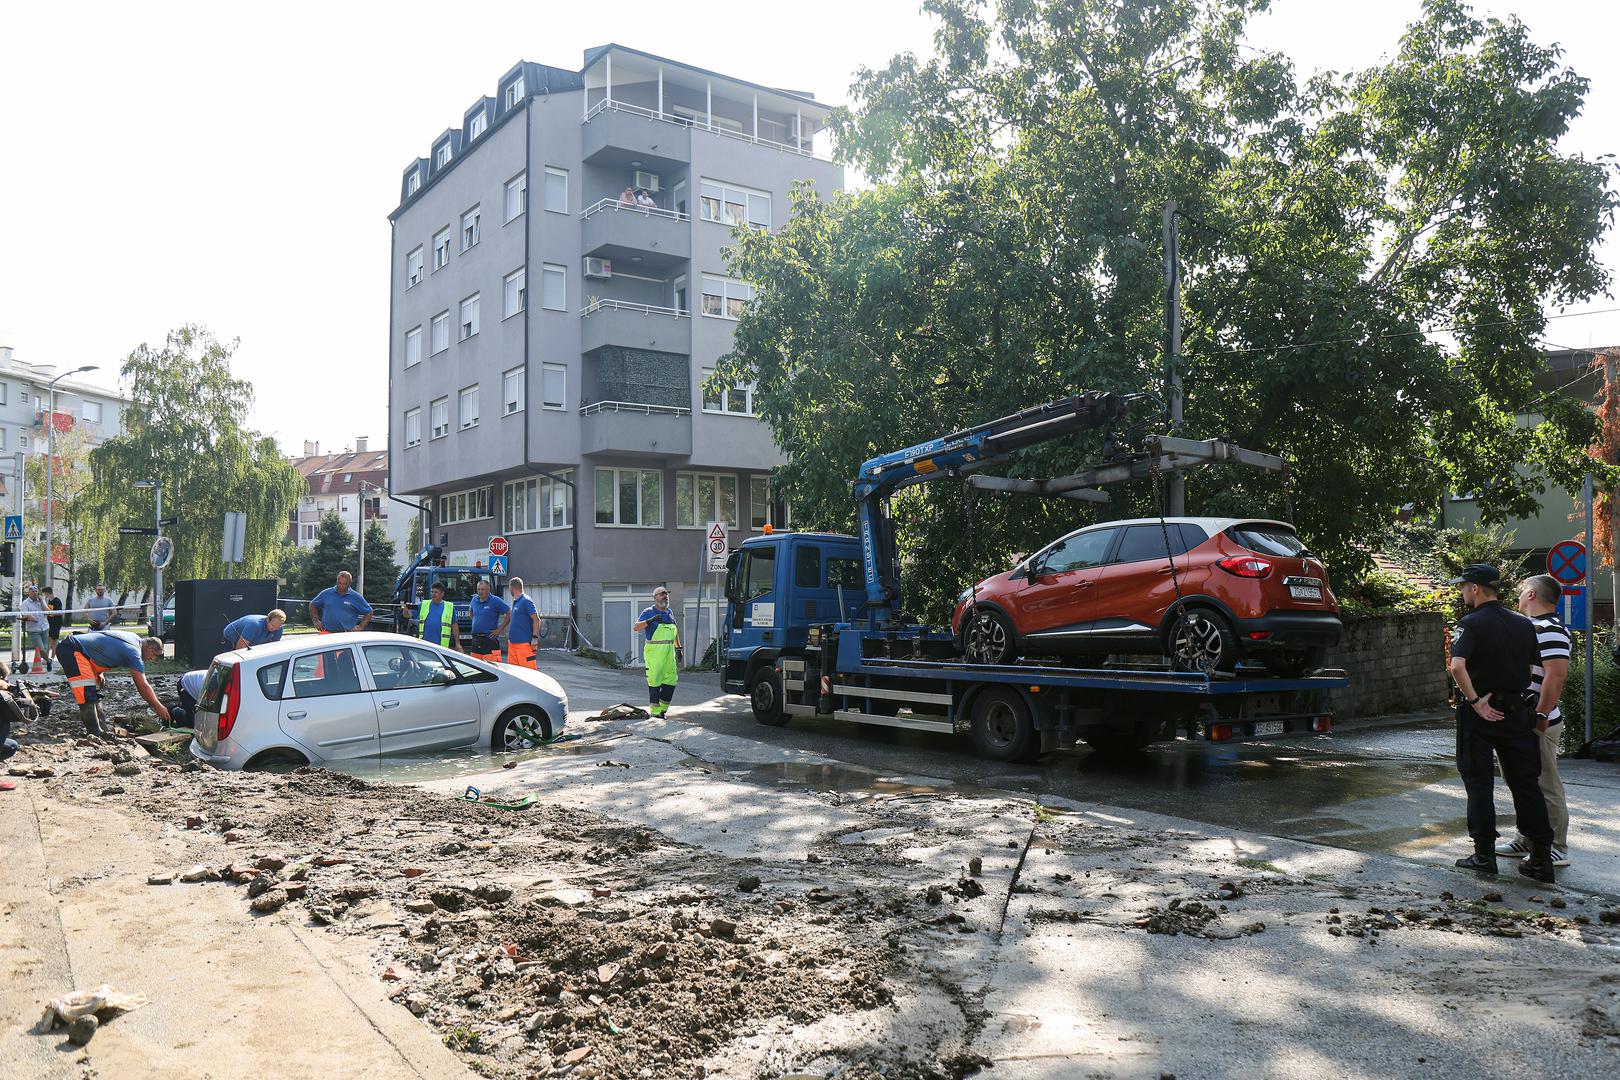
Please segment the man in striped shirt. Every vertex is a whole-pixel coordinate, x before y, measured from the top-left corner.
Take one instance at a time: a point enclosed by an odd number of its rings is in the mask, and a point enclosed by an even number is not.
[[[1518,610],[1532,620],[1537,632],[1540,662],[1533,666],[1530,691],[1538,695],[1536,724],[1539,735],[1541,766],[1538,782],[1544,796],[1553,833],[1552,860],[1555,867],[1570,866],[1567,846],[1568,816],[1565,792],[1557,771],[1557,758],[1564,727],[1558,703],[1567,678],[1571,648],[1570,635],[1556,614],[1561,588],[1559,581],[1548,575],[1538,575],[1527,580],[1519,587]],[[1528,857],[1531,845],[1522,835],[1496,845],[1496,854]]]

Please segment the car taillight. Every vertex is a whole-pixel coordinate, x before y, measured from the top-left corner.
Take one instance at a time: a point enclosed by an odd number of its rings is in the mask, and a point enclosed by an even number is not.
[[[222,741],[228,738],[234,726],[240,706],[241,687],[240,664],[232,664],[220,704],[217,731],[217,740]]]
[[[1225,571],[1235,576],[1255,579],[1268,577],[1272,570],[1272,564],[1269,560],[1251,555],[1236,555],[1219,560],[1216,565]]]

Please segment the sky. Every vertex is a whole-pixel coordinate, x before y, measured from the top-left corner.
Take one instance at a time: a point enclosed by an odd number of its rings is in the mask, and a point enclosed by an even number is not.
[[[307,439],[337,450],[366,434],[379,446],[386,435],[389,226],[402,170],[519,59],[577,69],[585,48],[611,41],[758,82],[813,91],[820,100],[841,104],[856,69],[880,66],[897,52],[930,50],[933,27],[916,0],[823,0],[811,6],[756,0],[734,18],[717,5],[516,3],[285,3],[277,5],[93,2],[6,5],[0,16],[0,345],[13,345],[20,360],[57,366],[100,365],[87,380],[114,386],[119,363],[140,342],[160,344],[169,328],[194,321],[239,344],[232,367],[255,386],[253,424],[296,453]],[[1419,0],[1364,0],[1350,7],[1313,0],[1275,0],[1271,12],[1250,23],[1248,42],[1289,53],[1299,72],[1362,67],[1393,51]],[[1620,77],[1607,54],[1620,26],[1613,0],[1476,4],[1482,14],[1520,13],[1539,40],[1563,42],[1566,61],[1592,80],[1587,107],[1563,147],[1591,155],[1620,151]],[[1552,344],[1573,347],[1620,343],[1620,312],[1555,319],[1546,330]],[[1601,257],[1620,279],[1620,245],[1611,234]],[[1620,307],[1599,297],[1572,311]]]

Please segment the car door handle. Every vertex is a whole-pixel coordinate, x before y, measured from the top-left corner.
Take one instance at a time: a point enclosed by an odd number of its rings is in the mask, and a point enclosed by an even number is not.
[[[1072,587],[1076,589],[1083,589],[1092,587],[1093,582],[1088,580],[1086,581],[1081,581],[1073,583]]]
[[[1175,568],[1168,566],[1158,570],[1157,573],[1161,575],[1169,575],[1175,572]]]
[[[286,713],[288,719],[294,720],[303,718],[307,715],[306,711],[299,711]]]
[[[386,710],[397,708],[401,703],[397,700],[392,700],[388,701],[380,702],[382,708]]]

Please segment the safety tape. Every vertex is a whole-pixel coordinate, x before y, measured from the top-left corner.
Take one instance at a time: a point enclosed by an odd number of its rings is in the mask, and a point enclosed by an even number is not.
[[[56,617],[72,614],[85,614],[95,611],[111,611],[113,618],[129,619],[132,611],[137,615],[149,612],[151,608],[150,603],[143,602],[109,609],[103,608],[76,608],[54,609],[43,611],[30,611],[19,609],[0,612],[0,619],[8,619],[42,614],[48,617]]]

